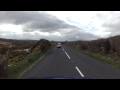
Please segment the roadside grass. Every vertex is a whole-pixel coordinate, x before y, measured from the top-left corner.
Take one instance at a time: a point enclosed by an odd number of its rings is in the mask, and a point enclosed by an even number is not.
[[[49,52],[50,52],[53,47],[54,46],[50,47],[47,51],[43,52],[39,51],[34,52],[28,55],[25,59],[18,62],[17,63],[6,68],[7,72],[7,77],[3,78],[4,79],[19,79],[22,75],[23,74],[28,70],[39,61]]]
[[[95,59],[107,64],[115,68],[116,68],[120,69],[120,57],[116,55],[110,54],[106,54],[108,55],[101,53],[103,52],[91,53],[91,52],[87,50],[83,50],[76,48],[70,47],[70,48],[82,53]]]

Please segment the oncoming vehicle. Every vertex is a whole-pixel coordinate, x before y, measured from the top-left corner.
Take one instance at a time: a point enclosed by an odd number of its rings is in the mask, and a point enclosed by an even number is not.
[[[57,48],[61,48],[61,43],[57,43]]]

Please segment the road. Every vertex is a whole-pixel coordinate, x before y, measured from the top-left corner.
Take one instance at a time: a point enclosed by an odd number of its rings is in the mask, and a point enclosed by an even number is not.
[[[29,70],[25,73],[24,73],[20,79],[120,79],[120,70],[117,69],[112,67],[111,66],[94,59],[83,54],[73,50],[66,46],[62,46],[62,48],[56,48],[56,47],[50,52],[41,60]]]

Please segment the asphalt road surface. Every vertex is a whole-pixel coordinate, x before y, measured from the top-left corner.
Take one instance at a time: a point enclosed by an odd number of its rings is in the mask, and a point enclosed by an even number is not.
[[[24,73],[20,79],[120,79],[120,70],[117,69],[112,67],[111,66],[94,59],[83,54],[73,50],[66,46],[62,46],[62,48],[56,48],[56,47],[50,52],[41,60],[29,70],[25,73]]]

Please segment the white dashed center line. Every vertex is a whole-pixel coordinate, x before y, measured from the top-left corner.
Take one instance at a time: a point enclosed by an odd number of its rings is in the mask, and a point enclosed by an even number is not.
[[[63,51],[65,50],[63,49],[62,47]]]
[[[65,52],[69,59],[71,59],[69,55]]]
[[[84,77],[84,76],[81,71],[80,71],[78,67],[75,67],[81,76]]]
[[[83,74],[78,67],[75,67],[80,75],[83,77],[85,76]],[[65,48],[62,48],[65,53],[68,57],[70,60],[71,58],[70,57],[64,49]],[[73,62],[75,61],[70,61]]]
[[[65,53],[68,57],[70,60],[71,58],[70,57],[64,49],[65,48],[62,48]]]

